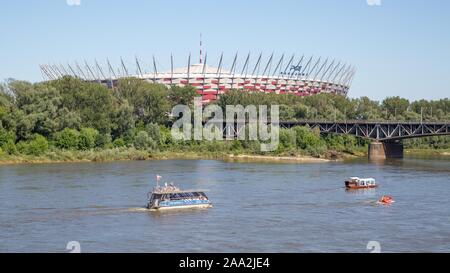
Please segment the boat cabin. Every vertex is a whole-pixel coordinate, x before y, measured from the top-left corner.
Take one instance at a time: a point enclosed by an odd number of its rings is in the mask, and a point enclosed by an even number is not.
[[[359,189],[376,188],[377,186],[376,182],[374,178],[363,178],[355,177],[351,177],[345,181],[345,185],[347,189]]]
[[[207,207],[211,206],[211,203],[206,195],[204,191],[198,190],[182,190],[172,184],[168,185],[167,184],[163,187],[155,187],[149,198],[147,207],[150,209],[180,208],[195,207]]]

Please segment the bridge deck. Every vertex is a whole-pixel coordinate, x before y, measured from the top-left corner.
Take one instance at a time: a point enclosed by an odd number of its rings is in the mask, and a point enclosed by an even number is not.
[[[399,140],[402,139],[420,137],[446,135],[450,135],[450,123],[446,121],[442,122],[415,122],[393,121],[368,121],[358,120],[336,121],[308,120],[304,120],[302,121],[285,121],[279,122],[280,128],[289,128],[297,126],[309,126],[312,128],[319,128],[321,133],[325,133],[348,134],[379,141]]]

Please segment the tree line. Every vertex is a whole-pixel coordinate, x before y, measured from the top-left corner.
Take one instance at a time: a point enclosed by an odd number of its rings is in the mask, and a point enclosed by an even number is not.
[[[170,115],[171,108],[178,104],[193,106],[193,98],[197,95],[195,87],[167,87],[160,84],[154,84],[134,78],[124,78],[119,80],[114,88],[110,89],[98,83],[87,82],[71,77],[65,77],[59,80],[37,83],[14,80],[8,80],[0,86],[0,154],[14,155],[21,154],[40,156],[51,150],[88,150],[132,147],[139,150],[158,151],[172,150],[183,151],[250,151],[257,152],[259,144],[252,141],[208,142],[204,141],[176,141],[171,137],[170,128],[173,119]],[[333,94],[322,94],[306,97],[300,97],[290,94],[283,95],[247,92],[233,90],[222,95],[216,103],[223,108],[227,105],[280,105],[280,120],[314,119],[357,120],[384,120],[427,121],[450,120],[450,102],[448,98],[431,101],[424,100],[412,101],[398,97],[390,97],[380,102],[364,97],[355,99]],[[367,141],[350,136],[322,135],[308,128],[297,127],[287,130],[280,130],[279,153],[303,153],[313,155],[321,155],[331,149],[338,151],[351,152],[365,146]],[[408,141],[409,147],[434,148],[449,148],[449,139],[444,137]]]

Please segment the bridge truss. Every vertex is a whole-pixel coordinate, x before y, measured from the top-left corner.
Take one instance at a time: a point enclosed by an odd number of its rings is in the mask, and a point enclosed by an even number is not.
[[[445,135],[450,135],[450,122],[380,122],[358,121],[332,122],[314,121],[295,121],[291,122],[280,122],[280,128],[291,128],[295,126],[308,126],[311,128],[318,128],[321,133],[326,133],[347,134],[369,139],[380,141],[398,140],[410,138]]]

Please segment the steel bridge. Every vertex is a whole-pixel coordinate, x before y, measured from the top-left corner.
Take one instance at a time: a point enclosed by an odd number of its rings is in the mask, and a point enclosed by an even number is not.
[[[382,142],[395,141],[410,138],[434,136],[446,135],[450,135],[450,122],[414,122],[392,121],[385,121],[381,122],[356,120],[342,121],[321,121],[306,120],[302,121],[280,121],[280,128],[291,128],[295,126],[308,126],[311,128],[318,128],[321,133],[325,133],[346,134]]]
[[[297,126],[308,126],[313,129],[318,128],[321,134],[345,134],[372,140],[369,146],[368,155],[370,159],[403,158],[403,146],[402,139],[413,138],[450,135],[450,122],[446,121],[442,122],[416,122],[394,121],[369,121],[357,120],[337,121],[301,120],[299,121],[282,121],[278,122],[279,127],[287,129]],[[224,124],[224,135],[233,137],[240,135],[245,127],[239,126],[236,124]]]

